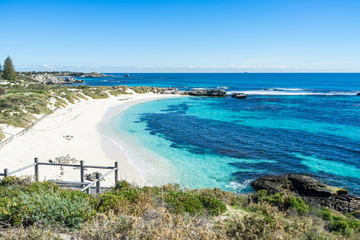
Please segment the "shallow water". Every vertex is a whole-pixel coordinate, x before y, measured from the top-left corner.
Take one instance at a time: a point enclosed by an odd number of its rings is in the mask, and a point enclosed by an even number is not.
[[[275,81],[273,76],[262,75],[264,84],[260,86],[259,80],[247,85],[241,91],[240,84],[233,79],[233,86],[220,85],[219,82],[209,82],[207,87],[226,86],[228,92],[235,91],[249,92],[249,99],[243,100],[231,98],[182,97],[143,103],[134,106],[112,119],[111,125],[119,136],[126,135],[131,142],[123,144],[128,151],[128,157],[151,184],[163,184],[169,182],[175,182],[190,188],[215,187],[240,192],[252,191],[249,182],[265,174],[300,173],[311,174],[329,184],[349,189],[352,193],[360,195],[360,97],[355,95],[360,79],[360,74],[348,75],[309,75],[307,80],[298,80],[305,75],[279,75],[281,80]],[[188,87],[203,87],[204,76],[203,74],[195,85],[197,79],[182,81]],[[162,82],[163,86],[171,82],[170,78]],[[226,76],[224,81],[231,85],[231,81]],[[173,81],[181,82],[180,76]],[[311,88],[303,87],[311,84]],[[193,81],[194,85],[188,84]]]

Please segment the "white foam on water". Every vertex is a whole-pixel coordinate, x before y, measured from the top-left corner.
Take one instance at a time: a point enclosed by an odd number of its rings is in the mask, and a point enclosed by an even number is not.
[[[228,185],[225,186],[232,189],[237,193],[240,193],[246,188],[250,186],[250,183],[255,179],[248,179],[241,183],[233,181]]]
[[[296,91],[289,91],[265,90],[247,90],[243,91],[230,91],[226,94],[230,95],[234,93],[243,93],[249,95],[281,95],[285,96],[308,95],[312,95],[317,96],[315,95],[332,96],[334,95],[339,96],[347,96],[356,95],[356,92],[343,92],[339,91],[325,92],[316,92]]]
[[[270,88],[268,89],[263,89],[263,90],[278,91],[304,91],[304,89],[298,88]]]

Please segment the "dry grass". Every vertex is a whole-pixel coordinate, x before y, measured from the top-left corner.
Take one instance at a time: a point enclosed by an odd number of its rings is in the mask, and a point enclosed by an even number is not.
[[[0,182],[0,220],[3,224],[0,239],[70,239],[74,237],[78,239],[243,239],[306,239],[310,240],[335,239],[360,239],[359,221],[354,216],[346,216],[334,211],[313,208],[308,206],[310,210],[306,212],[299,212],[298,205],[286,209],[274,200],[277,196],[241,195],[216,189],[186,190],[181,189],[176,185],[167,185],[160,187],[140,187],[134,186],[124,181],[118,182],[115,188],[98,196],[87,195],[79,192],[61,188],[50,182],[32,183],[30,179],[22,179],[10,177]],[[330,228],[333,220],[347,222],[348,227],[343,229]],[[214,216],[214,210],[219,207],[217,200],[227,203],[226,210]],[[84,212],[75,207],[80,203],[87,207],[89,211]],[[48,204],[45,212],[34,211],[38,207],[43,207]],[[66,211],[67,206],[74,208],[68,217]],[[74,218],[77,224],[70,224],[69,218]],[[30,197],[31,202],[21,202]],[[72,215],[73,211],[78,211],[78,215]],[[174,201],[177,195],[181,201]],[[39,221],[29,221],[29,219],[39,219]],[[284,199],[291,197],[284,194]],[[47,200],[40,196],[48,196]],[[212,205],[208,207],[209,199]],[[202,205],[199,209],[199,199]],[[253,199],[260,200],[253,203]],[[56,214],[60,218],[53,218]]]

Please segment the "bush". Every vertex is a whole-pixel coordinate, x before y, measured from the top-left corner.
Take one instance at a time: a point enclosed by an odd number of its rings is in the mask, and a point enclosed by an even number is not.
[[[329,227],[330,231],[333,231],[338,232],[344,235],[348,236],[352,236],[354,234],[353,229],[350,228],[348,222],[344,220],[334,220],[330,222]]]
[[[132,186],[129,182],[128,182],[124,180],[120,181],[117,181],[115,185],[115,188],[113,189],[118,190],[127,190],[133,187]]]
[[[15,177],[7,177],[2,180],[0,184],[0,222],[6,222],[12,225],[23,225],[27,226],[37,223],[60,225],[68,227],[76,227],[91,216],[92,210],[90,203],[91,196],[78,191],[66,190],[62,189],[56,184],[48,182],[38,182],[32,183],[27,179],[22,179]]]
[[[176,213],[177,214],[189,213],[191,215],[199,214],[203,214],[204,209],[203,208],[203,204],[195,194],[186,192],[176,192],[172,191],[167,193],[164,197],[165,202],[168,204],[168,209],[172,212]]]
[[[296,209],[299,213],[304,215],[305,214],[309,211],[309,208],[301,198],[297,197],[289,196],[290,197],[286,197],[284,203],[285,208],[287,209],[291,207]]]
[[[257,196],[260,201],[264,201],[269,203],[278,207],[282,210],[288,210],[289,208],[293,208],[297,210],[297,212],[303,215],[307,213],[309,210],[309,208],[303,200],[302,198],[284,194],[285,193],[278,193],[270,195],[267,195],[267,191],[265,190],[260,190],[257,195]]]
[[[330,221],[328,225],[329,230],[337,232],[347,236],[351,236],[354,234],[354,230],[359,231],[360,229],[360,222],[349,215],[350,219],[338,215],[334,215],[331,211],[331,210],[325,207],[324,207],[319,211],[318,212],[318,216],[322,218],[323,220],[327,220]]]
[[[205,195],[200,195],[199,198],[203,205],[204,209],[206,209],[211,216],[216,216],[221,214],[225,212],[226,210],[226,206],[220,199],[213,197]]]
[[[97,209],[98,211],[103,213],[107,212],[112,211],[117,214],[127,211],[129,206],[129,202],[126,198],[121,195],[116,195],[112,192],[106,192],[99,196],[99,201]]]
[[[318,216],[322,218],[324,220],[333,220],[333,216],[330,210],[331,209],[329,209],[325,207],[324,207],[318,212]]]
[[[106,212],[111,211],[117,214],[120,213],[125,213],[135,215],[137,216],[142,214],[153,206],[152,198],[150,192],[144,191],[144,189],[138,188],[131,188],[123,189],[119,188],[112,191],[106,192],[99,196],[97,200],[96,209],[101,212],[105,213]],[[125,182],[122,183],[125,184]]]
[[[21,220],[21,222],[27,225],[31,225],[38,222],[46,224],[58,224],[63,225],[69,227],[78,227],[80,223],[87,219],[91,216],[92,210],[88,203],[84,199],[80,197],[75,195],[71,198],[65,198],[60,196],[56,194],[42,193],[36,193],[26,194],[24,193],[20,195],[20,200],[19,205],[15,208],[18,216]]]

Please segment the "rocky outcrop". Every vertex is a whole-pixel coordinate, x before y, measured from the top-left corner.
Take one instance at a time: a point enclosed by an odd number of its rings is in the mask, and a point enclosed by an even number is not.
[[[83,74],[78,76],[78,77],[85,78],[99,78],[112,76],[113,75],[108,75],[96,72],[92,72],[90,73],[83,73]]]
[[[46,73],[45,74],[41,74],[33,75],[30,77],[35,81],[41,84],[53,85],[54,84],[61,84],[65,81],[64,80],[63,78],[58,78],[53,75]]]
[[[268,194],[274,194],[278,192],[291,192],[303,198],[308,204],[320,206],[325,206],[343,213],[349,212],[360,211],[360,197],[355,196],[348,194],[348,191],[344,189],[331,186],[325,184],[316,179],[306,175],[298,174],[287,174],[283,175],[267,175],[255,180],[251,185],[256,191],[264,189],[267,190]]]
[[[204,89],[200,90],[185,91],[181,94],[185,95],[196,96],[203,96],[220,97],[226,97],[226,91],[222,89],[210,90],[209,90]]]
[[[85,81],[82,79],[79,80],[74,78],[68,77],[70,78],[64,78],[64,84],[71,84],[78,83],[82,83]]]
[[[155,93],[166,94],[180,94],[180,91],[176,88],[157,88],[155,91]]]
[[[360,96],[360,92],[359,93],[358,91],[357,96]]]
[[[242,99],[246,99],[247,97],[247,95],[243,93],[233,93],[231,96],[235,98]]]
[[[40,84],[55,85],[64,84],[68,84],[81,83],[85,81],[81,80],[78,80],[74,78],[66,77],[68,78],[55,77],[54,75],[46,73],[42,74],[38,74],[34,75],[31,76],[32,79]]]

